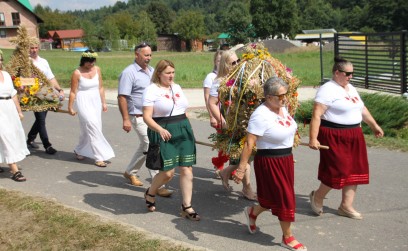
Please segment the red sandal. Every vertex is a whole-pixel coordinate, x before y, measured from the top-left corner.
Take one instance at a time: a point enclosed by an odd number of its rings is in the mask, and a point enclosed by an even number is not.
[[[289,236],[291,237],[285,238],[283,235],[282,238],[281,246],[290,250],[295,251],[299,251],[299,250],[303,251],[307,251],[307,248],[301,243],[300,242],[294,246],[290,246],[289,243],[290,243],[295,240],[296,240],[294,236]]]
[[[248,211],[249,207],[245,207],[244,210],[245,215],[247,220],[247,226],[250,233],[252,234],[256,233],[256,224],[251,225],[250,223],[250,219],[252,219],[256,221],[257,218],[258,217],[253,214],[254,207],[250,207],[250,211],[248,214]]]

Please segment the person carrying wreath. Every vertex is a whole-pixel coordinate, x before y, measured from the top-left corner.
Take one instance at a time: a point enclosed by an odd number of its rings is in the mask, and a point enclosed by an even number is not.
[[[296,206],[294,188],[294,162],[292,151],[297,125],[295,121],[289,113],[286,107],[287,103],[288,85],[281,78],[273,77],[267,80],[263,86],[265,101],[257,107],[250,117],[247,129],[247,135],[241,155],[239,165],[233,180],[237,183],[241,182],[248,168],[247,164],[256,146],[256,153],[254,159],[254,166],[259,204],[249,207],[245,207],[244,212],[247,219],[247,228],[252,235],[256,232],[256,221],[258,216],[263,212],[271,210],[272,214],[278,217],[282,231],[282,239],[281,246],[291,250],[307,250],[305,246],[297,241],[292,234],[291,228],[291,224],[295,219],[295,212]]]
[[[309,148],[317,150],[320,144],[329,146],[330,150],[320,150],[320,160],[318,174],[318,178],[321,182],[318,189],[311,192],[309,196],[312,211],[317,215],[323,215],[323,200],[331,189],[342,189],[342,199],[337,212],[341,216],[348,217],[354,219],[363,219],[362,214],[356,211],[353,206],[354,199],[358,184],[369,184],[369,169],[366,145],[360,122],[363,121],[371,128],[376,137],[383,137],[383,131],[365,106],[356,89],[350,83],[353,73],[353,66],[351,62],[340,57],[336,57],[332,70],[332,79],[328,82],[321,86],[316,94],[312,117],[310,125],[310,131]]]

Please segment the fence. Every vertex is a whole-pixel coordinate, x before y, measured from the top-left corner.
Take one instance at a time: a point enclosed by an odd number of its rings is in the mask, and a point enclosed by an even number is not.
[[[393,93],[407,93],[407,30],[402,32],[380,33],[338,33],[334,35],[335,49],[335,55],[343,57],[349,60],[353,63],[354,71],[352,82],[353,86]]]

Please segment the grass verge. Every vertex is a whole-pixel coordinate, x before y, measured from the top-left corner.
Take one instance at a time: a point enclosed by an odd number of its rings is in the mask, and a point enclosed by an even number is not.
[[[119,251],[126,250],[166,250],[183,251],[192,250],[166,240],[148,238],[147,234],[136,231],[129,226],[127,226],[105,220],[100,217],[73,209],[67,208],[54,202],[40,198],[27,196],[19,192],[11,191],[0,189],[0,250],[115,250]]]

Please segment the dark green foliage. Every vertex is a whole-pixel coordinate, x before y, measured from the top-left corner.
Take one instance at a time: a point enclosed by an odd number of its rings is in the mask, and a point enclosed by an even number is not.
[[[384,132],[386,137],[399,137],[403,138],[408,139],[407,131],[408,125],[408,101],[401,97],[397,97],[389,95],[375,94],[371,94],[361,93],[360,95],[366,106],[379,125],[380,125]],[[368,134],[371,133],[370,128],[363,122],[363,131]],[[399,134],[405,130],[405,135]]]

